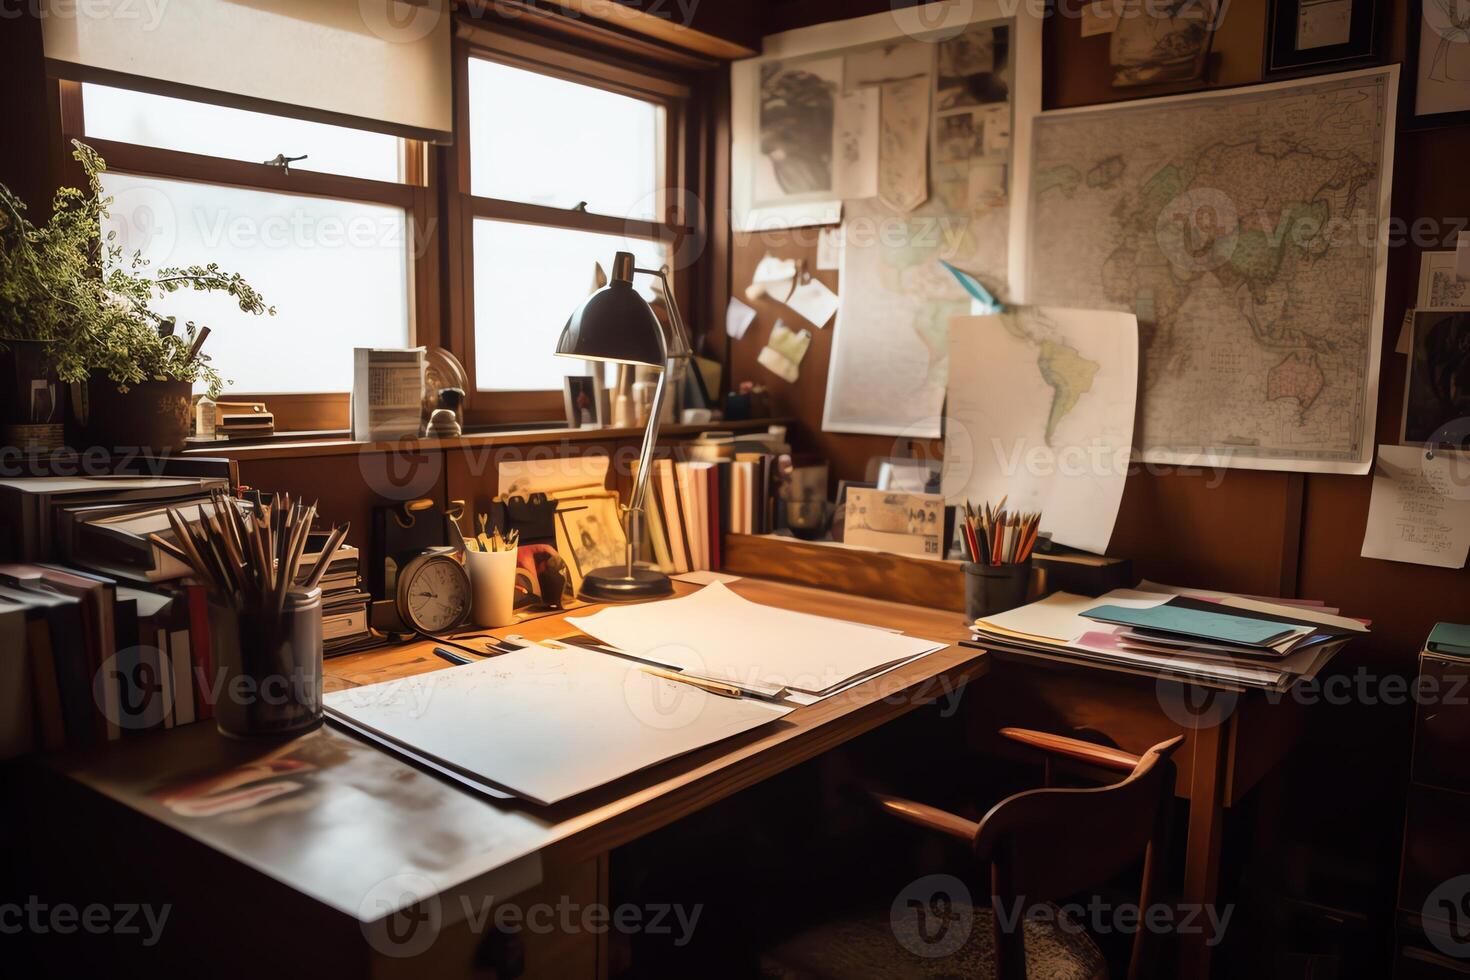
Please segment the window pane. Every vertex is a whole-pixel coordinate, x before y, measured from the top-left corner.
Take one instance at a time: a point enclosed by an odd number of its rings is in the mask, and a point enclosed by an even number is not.
[[[282,154],[293,157],[305,154],[307,158],[291,163],[292,168],[393,182],[402,180],[400,139],[388,135],[86,83],[82,86],[84,127],[89,136],[165,149],[260,163]]]
[[[596,262],[608,271],[616,251],[632,251],[640,268],[658,268],[668,261],[663,243],[561,229],[481,219],[474,224],[474,294],[476,386],[482,390],[536,390],[561,389],[563,376],[589,373],[585,362],[555,356],[552,351],[570,315],[590,291]],[[645,298],[652,298],[651,277],[640,276],[634,281]]]
[[[277,309],[276,317],[243,314],[228,296],[183,290],[165,297],[155,305],[157,312],[212,327],[204,351],[236,391],[253,393],[348,392],[352,382],[352,348],[359,346],[404,347],[409,341],[407,216],[400,208],[106,172],[102,183],[114,202],[104,230],[116,230],[126,252],[140,251],[153,269],[216,262],[227,272],[238,272]]]
[[[471,191],[474,195],[569,209],[584,200],[592,213],[652,221],[656,211],[655,191],[659,183],[664,109],[652,103],[473,57],[469,61]]]

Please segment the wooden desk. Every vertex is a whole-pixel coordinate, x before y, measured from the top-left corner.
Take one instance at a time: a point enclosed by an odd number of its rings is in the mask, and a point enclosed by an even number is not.
[[[153,853],[177,859],[164,889],[185,917],[199,904],[210,907],[187,926],[213,936],[184,936],[204,954],[228,941],[231,955],[210,972],[245,973],[265,969],[325,975],[464,975],[470,972],[485,928],[471,928],[467,914],[515,895],[518,903],[565,895],[578,904],[606,900],[606,852],[858,736],[925,703],[944,697],[989,669],[985,654],[953,644],[968,634],[957,614],[746,578],[731,587],[753,601],[901,630],[953,645],[747,734],[726,740],[549,808],[484,798],[326,726],[299,738],[262,743],[229,741],[204,724],[136,737],[46,764],[93,814],[100,792]],[[447,669],[428,642],[328,661],[329,686],[339,689]],[[606,937],[585,934],[525,939],[526,975],[606,974]],[[419,929],[400,934],[378,901],[397,902],[408,893],[433,925],[427,949],[398,957],[425,934]],[[559,614],[505,629],[539,640],[571,632]],[[83,866],[90,843],[109,864],[120,862],[107,839],[66,835]],[[53,806],[38,809],[35,833],[58,832]],[[239,923],[244,915],[270,942],[240,943]],[[305,933],[308,946],[285,949]]]

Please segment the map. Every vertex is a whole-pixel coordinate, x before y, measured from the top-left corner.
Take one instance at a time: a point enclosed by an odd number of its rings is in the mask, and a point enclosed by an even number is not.
[[[1132,313],[1014,306],[1001,314],[955,318],[950,324],[949,392],[942,487],[947,503],[997,501],[1004,495],[1015,512],[1041,511],[1041,530],[1060,543],[1098,553],[1106,551],[1121,500],[1131,455],[1138,375],[1138,328]]]
[[[1042,114],[1033,132],[1028,210],[1027,300],[1042,305],[1135,312],[1139,323],[1141,368],[1138,445],[1144,461],[1336,472],[1366,472],[1371,459],[1377,393],[1386,251],[1379,234],[1387,215],[1397,73],[1391,68],[1207,94]]]

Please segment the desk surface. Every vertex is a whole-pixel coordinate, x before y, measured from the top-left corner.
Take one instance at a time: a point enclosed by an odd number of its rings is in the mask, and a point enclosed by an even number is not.
[[[207,723],[141,736],[52,761],[58,769],[85,784],[339,911],[372,922],[411,900],[435,895],[504,898],[540,881],[542,862],[575,862],[616,847],[847,741],[924,703],[945,698],[989,668],[985,653],[957,645],[969,632],[959,614],[790,585],[743,578],[730,587],[752,601],[896,629],[950,646],[760,728],[655,766],[552,807],[487,799],[328,726],[292,739],[257,742],[227,740]],[[426,642],[328,660],[327,688],[338,689],[448,669]],[[560,614],[492,632],[545,640],[573,632]]]

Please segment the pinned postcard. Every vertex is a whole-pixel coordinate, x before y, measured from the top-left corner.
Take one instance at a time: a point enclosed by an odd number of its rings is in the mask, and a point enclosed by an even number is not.
[[[1470,548],[1470,455],[1444,450],[1427,453],[1424,447],[1381,445],[1374,473],[1368,518],[1361,556],[1448,568],[1464,568]]]
[[[809,278],[806,282],[796,288],[784,302],[788,307],[820,329],[825,327],[835,314],[840,304],[839,296],[816,278]]]
[[[795,383],[799,377],[799,367],[810,345],[812,335],[805,328],[795,333],[779,320],[773,329],[767,345],[758,356],[758,362],[786,382]]]
[[[1087,37],[1111,33],[1116,25],[1122,0],[1091,0],[1081,6],[1081,37]]]
[[[757,311],[736,297],[731,295],[727,306],[726,319],[726,327],[727,335],[733,339],[741,340],[757,315]]]

